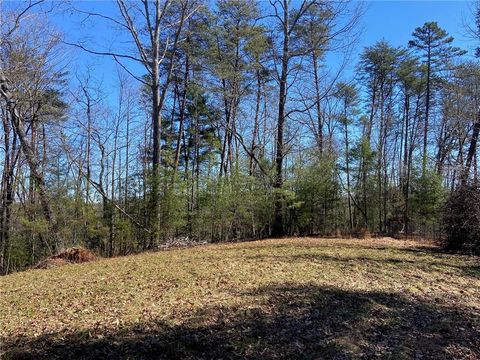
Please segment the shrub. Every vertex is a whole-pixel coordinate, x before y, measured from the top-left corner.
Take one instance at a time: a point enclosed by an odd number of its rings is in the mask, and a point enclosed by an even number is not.
[[[480,188],[476,186],[465,185],[452,192],[447,201],[443,210],[443,226],[447,237],[446,239],[448,248],[467,251],[471,253],[480,253]]]

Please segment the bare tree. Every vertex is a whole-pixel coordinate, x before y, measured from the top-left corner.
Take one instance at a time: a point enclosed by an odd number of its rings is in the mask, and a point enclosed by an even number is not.
[[[183,0],[176,2],[171,0],[130,2],[123,0],[117,0],[116,3],[119,13],[118,19],[104,14],[77,10],[87,16],[105,20],[125,31],[133,42],[136,54],[132,55],[128,52],[122,53],[115,51],[99,51],[88,47],[81,43],[67,43],[93,54],[112,57],[120,66],[149,90],[151,101],[152,149],[152,170],[151,223],[153,237],[150,246],[158,243],[160,234],[160,187],[159,183],[161,160],[162,110],[172,78],[178,44],[182,41],[181,34],[186,22],[198,8],[194,0]],[[136,75],[128,67],[128,61],[140,64],[146,72],[146,76],[142,77]]]

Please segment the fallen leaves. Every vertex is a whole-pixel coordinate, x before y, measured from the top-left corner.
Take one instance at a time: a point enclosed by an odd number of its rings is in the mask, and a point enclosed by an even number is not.
[[[70,335],[85,332],[85,337],[104,342],[133,327],[142,334],[166,327],[193,328],[211,327],[231,340],[231,346],[248,355],[258,351],[259,346],[266,346],[265,351],[272,356],[274,343],[263,331],[275,331],[273,326],[287,326],[278,336],[292,337],[292,347],[301,352],[307,351],[320,336],[314,329],[321,329],[323,352],[327,348],[334,352],[340,347],[353,354],[371,354],[364,349],[369,346],[380,354],[390,351],[397,342],[412,342],[415,336],[392,321],[401,321],[393,300],[384,301],[384,294],[392,294],[403,299],[404,314],[415,307],[404,302],[436,304],[439,308],[454,307],[465,313],[478,313],[480,309],[480,273],[478,269],[478,258],[434,253],[434,246],[388,239],[346,240],[303,238],[258,241],[234,244],[206,245],[193,248],[110,259],[43,270],[32,270],[0,278],[0,336],[6,344],[13,344],[17,347],[50,334],[59,334],[58,342],[63,344]],[[479,326],[475,323],[473,327],[462,324],[456,333],[459,337],[474,333]],[[449,322],[432,328],[439,337],[457,336],[444,331]],[[432,311],[421,310],[422,321],[434,322],[437,317]],[[361,319],[350,317],[357,307],[358,301],[365,309]],[[448,348],[467,354],[471,352],[469,347],[457,344]],[[324,289],[336,289],[337,293],[325,298]],[[271,319],[260,326],[252,323],[253,319]],[[284,286],[285,290],[272,293],[264,290]],[[412,320],[407,325],[419,331],[420,327]],[[252,331],[258,340],[244,340]],[[336,336],[340,328],[350,336]],[[298,327],[299,334],[288,327],[293,324]],[[384,339],[385,334],[390,335],[392,344]],[[330,320],[325,308],[333,314]],[[210,315],[207,309],[216,309]]]

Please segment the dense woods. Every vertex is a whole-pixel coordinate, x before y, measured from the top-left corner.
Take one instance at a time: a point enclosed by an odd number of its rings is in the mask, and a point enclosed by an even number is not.
[[[0,274],[24,268],[68,246],[82,245],[106,257],[153,249],[172,239],[215,242],[289,235],[331,235],[354,236],[370,233],[439,238],[463,231],[456,223],[479,218],[478,207],[468,203],[478,197],[478,138],[480,130],[480,65],[473,55],[453,45],[454,39],[433,20],[413,29],[410,42],[396,48],[383,39],[361,50],[355,45],[361,29],[362,3],[338,1],[238,0],[114,1],[108,13],[82,8],[68,10],[87,23],[99,24],[117,34],[111,43],[100,44],[61,33],[49,20],[58,10],[46,1],[0,2],[0,159]],[[104,84],[94,61],[101,57],[117,62],[114,84]],[[73,67],[76,58],[66,59],[66,53],[91,57],[92,64]],[[479,249],[478,230],[474,227],[468,249]],[[360,58],[353,72],[346,70],[352,59]],[[477,25],[471,24],[472,36],[478,36]],[[462,249],[462,239],[451,240]]]

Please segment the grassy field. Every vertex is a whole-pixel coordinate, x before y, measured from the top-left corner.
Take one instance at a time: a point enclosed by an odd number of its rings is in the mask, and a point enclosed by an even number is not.
[[[341,359],[480,359],[480,258],[447,254],[432,246],[389,239],[363,240],[342,240],[301,238],[212,245],[111,259],[44,270],[32,270],[0,278],[0,313],[1,359],[67,358],[72,359]]]

